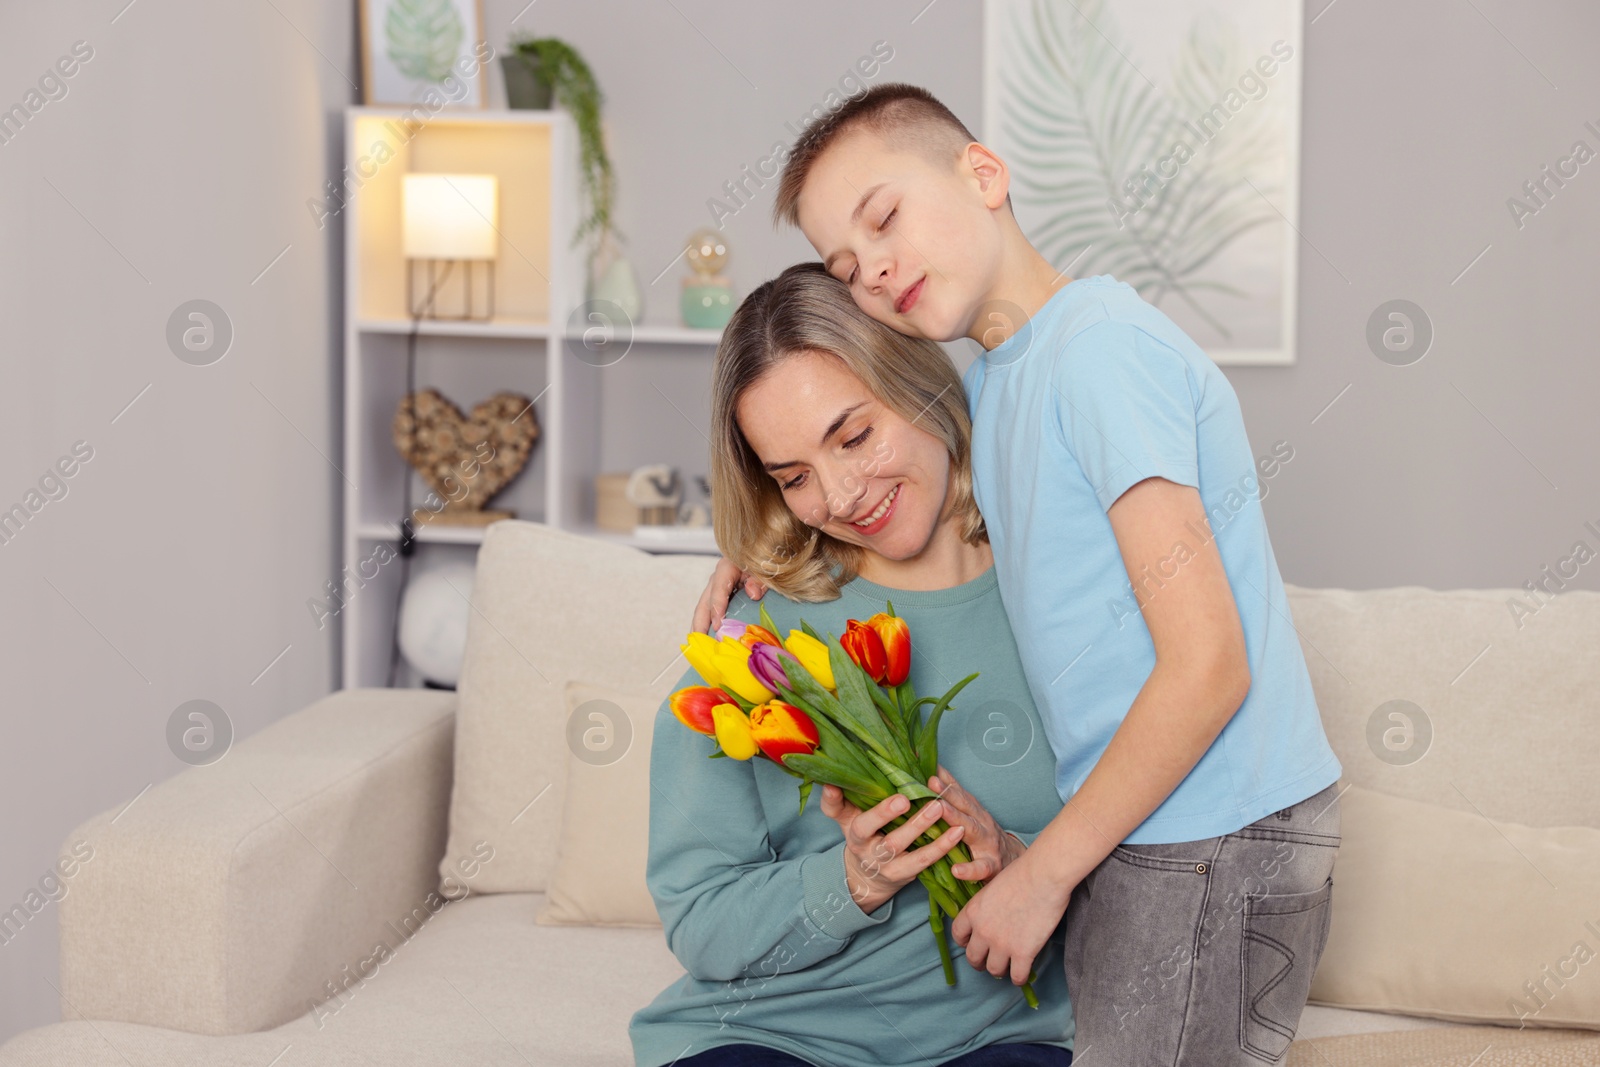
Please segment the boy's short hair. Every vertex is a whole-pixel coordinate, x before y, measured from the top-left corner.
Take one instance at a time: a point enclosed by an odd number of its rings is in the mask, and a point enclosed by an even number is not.
[[[927,90],[905,82],[878,84],[807,125],[792,148],[780,179],[773,210],[774,222],[798,226],[798,199],[810,171],[823,152],[847,133],[861,127],[871,131],[895,147],[916,151],[933,160],[954,162],[963,148],[977,140],[960,120]]]

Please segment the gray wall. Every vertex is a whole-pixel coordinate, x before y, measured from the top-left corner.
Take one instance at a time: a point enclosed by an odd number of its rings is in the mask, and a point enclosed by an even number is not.
[[[194,697],[217,701],[243,737],[333,687],[336,644],[312,625],[304,602],[337,572],[339,389],[337,232],[318,232],[303,204],[339,166],[337,124],[357,71],[349,5],[298,0],[246,5],[107,0],[72,7],[7,1],[0,51],[0,104],[10,106],[78,39],[95,55],[0,154],[1,505],[19,500],[79,439],[95,453],[0,557],[7,740],[0,748],[0,908],[21,901],[74,825],[180,770],[163,733],[174,707]],[[1593,41],[1600,38],[1600,8],[1573,0],[1544,5],[1533,20],[1508,3],[1421,0],[1401,6],[1312,0],[1306,30],[1299,364],[1289,369],[1230,368],[1257,453],[1281,438],[1296,449],[1265,502],[1285,579],[1319,586],[1520,586],[1600,525],[1594,301],[1600,162],[1591,163],[1519,231],[1504,201],[1580,138],[1600,149]],[[620,223],[647,294],[647,320],[671,320],[683,266],[667,269],[722,185],[761,159],[878,39],[895,49],[880,77],[924,83],[976,126],[981,115],[981,8],[968,0],[861,5],[834,0],[789,5],[603,0],[486,0],[491,42],[500,48],[513,28],[566,37],[587,53],[604,87],[620,184]],[[708,357],[644,348],[618,368],[641,379],[608,394],[606,464],[620,468],[660,456],[703,470]],[[0,948],[0,1037],[57,1018],[54,908]],[[770,188],[726,223],[740,292],[811,251],[798,236],[769,226]],[[1431,353],[1409,368],[1381,364],[1364,342],[1368,315],[1394,297],[1420,303],[1437,329]],[[174,359],[163,334],[173,308],[196,297],[221,304],[236,328],[228,357],[204,369]],[[624,401],[646,378],[683,409]],[[1573,585],[1600,589],[1594,564]]]
[[[243,737],[330,690],[337,676],[333,629],[318,632],[304,602],[336,573],[340,478],[325,457],[339,461],[338,248],[331,230],[319,233],[304,205],[333,170],[339,110],[354,98],[353,17],[347,6],[295,0],[242,4],[109,1],[50,6],[7,1],[0,44],[0,99],[8,109],[80,39],[94,54],[10,142],[0,145],[0,508],[19,502],[78,440],[93,454],[0,554],[0,654],[5,682],[5,740],[0,745],[0,909],[8,910],[39,884],[72,827],[182,769],[164,735],[170,713],[190,698],[216,702]],[[0,1036],[57,1018],[56,908],[49,907],[0,948]],[[200,297],[221,305],[234,327],[231,351],[210,367],[180,362],[166,344],[166,322],[176,306]]]

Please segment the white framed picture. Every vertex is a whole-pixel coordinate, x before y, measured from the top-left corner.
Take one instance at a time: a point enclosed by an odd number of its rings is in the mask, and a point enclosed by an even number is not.
[[[1074,278],[1106,273],[1126,282],[1183,328],[1219,364],[1290,364],[1295,360],[1302,40],[1301,0],[986,0],[984,142],[1002,157],[1011,171],[1011,202],[1023,231],[1050,262]]]
[[[435,110],[442,106],[481,108],[487,105],[487,80],[483,69],[493,54],[485,42],[482,0],[359,0],[363,65],[363,95],[367,105],[405,105],[423,103]]]

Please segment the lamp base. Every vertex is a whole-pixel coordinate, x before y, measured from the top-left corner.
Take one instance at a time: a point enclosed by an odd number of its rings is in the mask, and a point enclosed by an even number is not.
[[[462,260],[412,259],[407,261],[407,312],[412,318],[457,321],[488,320],[494,318],[495,265],[493,260]],[[441,298],[455,293],[454,305],[462,309],[460,314],[440,313]],[[475,266],[481,264],[486,278],[474,287]],[[425,267],[425,279],[419,287],[416,275],[419,264]],[[484,293],[483,310],[478,310],[475,289]],[[460,282],[453,287],[448,284],[452,274],[457,272],[460,267]]]

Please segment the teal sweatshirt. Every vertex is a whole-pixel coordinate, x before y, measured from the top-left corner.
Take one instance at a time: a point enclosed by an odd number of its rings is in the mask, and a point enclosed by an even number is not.
[[[652,751],[648,880],[669,946],[688,973],[634,1015],[629,1028],[637,1067],[659,1067],[718,1045],[748,1043],[779,1049],[825,1067],[928,1067],[990,1044],[1036,1042],[1071,1048],[1074,1026],[1063,973],[1060,926],[1035,962],[1040,1009],[1029,1009],[1018,986],[973,968],[952,940],[957,985],[947,987],[929,921],[928,895],[919,881],[912,882],[870,914],[862,913],[845,883],[843,831],[820,810],[821,787],[798,815],[798,780],[766,760],[707,759],[716,743],[680,724],[665,702],[658,711]],[[912,642],[911,680],[919,695],[939,695],[968,673],[981,673],[956,699],[939,726],[939,761],[1008,829],[1028,844],[1062,807],[1053,783],[1055,760],[1034,707],[992,569],[967,583],[936,591],[903,591],[856,579],[831,603],[800,603],[771,592],[763,599],[783,638],[805,618],[820,634],[842,634],[847,618],[865,619],[892,600],[895,612],[908,620]],[[731,617],[757,622],[757,607],[740,596]],[[692,669],[676,687],[705,684]]]

